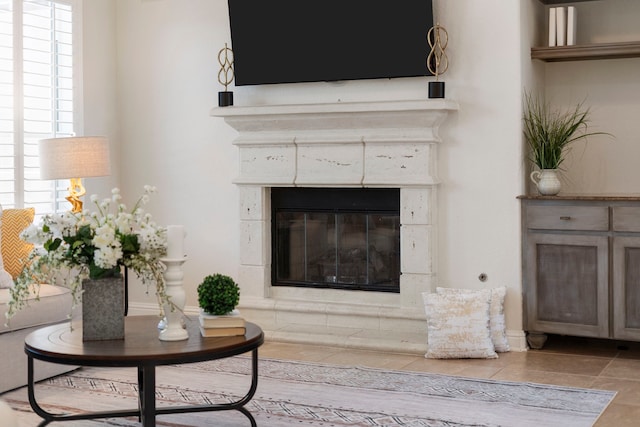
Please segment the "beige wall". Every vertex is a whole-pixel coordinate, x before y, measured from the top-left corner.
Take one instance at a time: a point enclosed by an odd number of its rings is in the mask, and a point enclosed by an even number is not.
[[[445,77],[448,98],[458,100],[461,109],[444,124],[441,133],[440,167],[438,277],[441,285],[461,287],[508,286],[507,329],[521,330],[520,211],[517,198],[527,183],[521,131],[521,96],[523,88],[546,84],[549,93],[581,98],[588,94],[596,127],[616,133],[616,141],[596,141],[570,162],[570,188],[576,192],[611,191],[635,192],[635,161],[640,146],[633,131],[639,111],[638,85],[633,82],[639,60],[626,60],[547,65],[530,62],[528,49],[540,36],[533,22],[544,21],[543,8],[536,0],[434,0],[437,20],[448,29],[450,68]],[[161,224],[183,224],[187,227],[185,277],[189,307],[197,304],[195,288],[205,275],[219,272],[238,277],[238,192],[232,181],[238,172],[237,148],[231,144],[236,134],[220,119],[208,115],[217,102],[217,51],[230,39],[225,0],[85,0],[85,95],[90,101],[85,112],[86,127],[111,134],[119,147],[117,180],[129,201],[138,195],[144,184],[156,185],[159,191],[148,208]],[[307,103],[346,101],[426,99],[427,78],[279,85],[234,88],[236,105]],[[153,307],[154,299],[138,286],[132,288],[132,305]],[[610,0],[625,7],[637,2],[625,0]],[[485,272],[490,280],[482,284],[477,278]]]

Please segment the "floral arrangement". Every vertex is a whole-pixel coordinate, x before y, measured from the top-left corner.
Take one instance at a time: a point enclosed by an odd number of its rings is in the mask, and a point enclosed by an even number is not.
[[[58,283],[71,289],[75,307],[80,300],[82,281],[87,278],[96,279],[120,276],[122,266],[131,270],[147,285],[154,283],[161,308],[168,301],[163,274],[165,267],[160,258],[166,254],[167,246],[166,228],[158,226],[143,208],[156,187],[144,186],[144,192],[130,212],[122,202],[120,192],[116,187],[112,191],[112,197],[100,201],[96,195],[90,197],[97,210],[93,212],[86,210],[80,213],[69,212],[45,215],[39,225],[34,224],[22,231],[21,238],[36,246],[28,258],[24,269],[17,278],[12,289],[7,318],[11,318],[16,312],[27,305],[27,299],[31,292],[39,292],[39,283]]]

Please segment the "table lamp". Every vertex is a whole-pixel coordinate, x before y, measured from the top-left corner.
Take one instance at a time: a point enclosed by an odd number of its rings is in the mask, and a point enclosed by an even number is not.
[[[40,169],[40,178],[44,180],[61,179],[70,178],[69,194],[66,198],[72,205],[72,213],[82,212],[83,203],[80,199],[86,192],[82,182],[82,178],[89,177],[106,176],[110,175],[109,144],[107,138],[98,136],[89,136],[85,137],[67,137],[43,139],[39,143]]]

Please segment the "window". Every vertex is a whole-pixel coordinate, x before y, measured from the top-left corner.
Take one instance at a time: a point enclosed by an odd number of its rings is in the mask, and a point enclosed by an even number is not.
[[[74,111],[79,103],[74,88],[78,86],[80,73],[77,67],[81,62],[77,56],[78,25],[79,7],[77,0],[0,0],[0,203],[5,208],[35,207],[38,215],[61,210],[66,210],[70,207],[64,198],[67,182],[45,181],[39,179],[38,141],[44,138],[71,136],[76,128]]]

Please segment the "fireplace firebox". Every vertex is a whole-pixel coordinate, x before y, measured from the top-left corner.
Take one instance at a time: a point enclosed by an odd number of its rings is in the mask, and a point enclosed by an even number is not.
[[[291,286],[389,292],[400,293],[400,188],[304,188],[271,188],[272,224],[272,285],[277,286]]]

